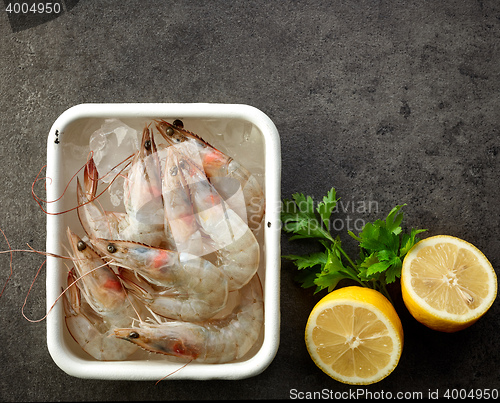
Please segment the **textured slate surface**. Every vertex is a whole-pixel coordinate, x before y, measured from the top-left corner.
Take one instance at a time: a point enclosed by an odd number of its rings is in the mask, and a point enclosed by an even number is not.
[[[42,24],[33,20],[21,26],[3,10],[0,14],[0,131],[0,228],[4,230],[13,248],[25,248],[26,242],[39,251],[45,248],[45,215],[31,197],[31,184],[46,160],[46,138],[53,121],[68,107],[85,102],[197,102],[242,103],[257,107],[273,120],[282,138],[282,197],[300,191],[318,198],[334,185],[346,206],[372,202],[368,212],[347,209],[338,213],[339,223],[347,226],[384,216],[396,204],[406,203],[406,225],[430,229],[427,235],[446,234],[462,237],[479,247],[498,270],[500,264],[499,195],[499,81],[500,5],[495,1],[312,1],[149,1],[121,1],[99,2],[89,0],[66,2],[63,14]],[[498,389],[500,376],[499,301],[475,326],[456,334],[438,334],[413,321],[401,303],[397,304],[406,334],[403,356],[395,372],[378,384],[359,388],[336,383],[315,367],[305,349],[303,331],[309,312],[320,297],[300,288],[293,280],[294,268],[283,261],[281,280],[281,344],[275,360],[260,376],[240,381],[165,381],[161,383],[81,380],[66,375],[54,364],[47,350],[44,322],[30,323],[21,316],[21,308],[35,274],[43,259],[40,255],[19,252],[14,255],[14,273],[1,299],[0,401],[241,399],[290,398],[296,392],[392,392],[444,393],[448,389]],[[43,269],[30,294],[24,313],[34,320],[44,315],[45,297]],[[306,245],[292,244],[282,237],[282,254],[308,250]],[[0,280],[8,278],[8,255],[2,255]]]

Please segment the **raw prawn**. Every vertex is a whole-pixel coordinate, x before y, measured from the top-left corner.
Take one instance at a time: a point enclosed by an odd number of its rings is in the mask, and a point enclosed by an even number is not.
[[[165,222],[162,192],[161,170],[155,143],[147,125],[143,131],[140,148],[133,160],[124,184],[124,204],[128,221],[128,225],[122,232],[120,239],[128,240],[145,243],[152,246],[173,248],[173,240],[168,222]]]
[[[181,252],[187,252],[198,256],[202,256],[206,254],[205,242],[196,219],[191,200],[187,181],[182,173],[182,169],[184,162],[181,156],[176,151],[176,147],[168,147],[166,154],[163,177],[163,193],[165,217],[170,226],[177,250]]]
[[[126,213],[109,211],[104,211],[93,201],[96,199],[98,182],[98,172],[92,157],[87,162],[84,171],[84,189],[77,177],[77,195],[78,207],[77,211],[80,222],[87,235],[91,238],[105,238],[120,239],[121,235],[121,228],[126,222],[125,226],[128,225]]]
[[[148,351],[178,357],[187,361],[194,361],[206,363],[224,363],[239,359],[245,355],[257,341],[260,334],[263,322],[264,312],[262,288],[259,278],[256,274],[249,283],[239,291],[240,295],[240,302],[227,317],[219,319],[212,319],[202,323],[196,323],[173,321],[150,323],[143,322],[137,327],[115,329],[114,333],[116,337],[126,340]]]
[[[220,261],[219,265],[227,277],[230,291],[239,289],[249,281],[258,270],[260,259],[260,248],[257,240],[248,226],[229,206],[219,194],[215,188],[208,180],[202,167],[196,165],[189,155],[196,151],[192,143],[184,142],[170,147],[184,156],[179,167],[189,184],[191,198],[198,223],[203,230],[211,239]]]
[[[227,155],[212,146],[197,135],[184,129],[181,125],[174,125],[164,120],[157,120],[156,125],[159,132],[170,145],[188,141],[195,143],[198,147],[202,162],[203,168],[211,182],[217,189],[223,198],[229,201],[234,193],[234,187],[231,180],[236,180],[239,184],[243,193],[246,206],[246,215],[240,214],[241,218],[247,222],[252,231],[256,231],[260,227],[264,213],[265,207],[265,200],[262,188],[256,178],[242,165]],[[233,205],[233,210],[238,211]]]
[[[151,289],[144,292],[142,298],[149,306],[154,307],[160,315],[172,318],[189,321],[201,321],[213,316],[225,307],[228,295],[228,281],[222,271],[209,261],[200,257],[187,253],[168,250],[128,241],[98,239],[90,241],[98,251],[114,261],[112,264],[131,270],[144,278],[152,285]],[[153,295],[153,301],[148,301],[147,293]],[[141,297],[137,288],[135,294]],[[156,288],[156,292],[152,289]]]
[[[71,335],[84,350],[97,360],[124,360],[137,350],[127,343],[119,343],[115,337],[110,337],[115,327],[122,327],[132,324],[135,311],[126,292],[119,279],[113,271],[100,257],[94,250],[68,228],[67,233],[75,266],[68,274],[68,289],[69,297],[63,294],[66,325]],[[78,275],[78,282],[74,281]]]

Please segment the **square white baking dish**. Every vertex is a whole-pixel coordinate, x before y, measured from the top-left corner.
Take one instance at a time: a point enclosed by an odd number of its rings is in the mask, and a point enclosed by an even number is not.
[[[66,110],[54,123],[48,136],[47,153],[47,249],[48,253],[67,256],[66,229],[69,225],[75,233],[83,234],[76,212],[76,183],[73,177],[86,162],[89,154],[89,138],[108,119],[118,119],[141,133],[145,124],[155,119],[164,119],[170,122],[176,119],[182,120],[186,129],[194,132],[201,131],[208,134],[206,140],[247,167],[260,180],[265,196],[265,216],[257,237],[261,246],[261,262],[258,272],[263,286],[264,300],[264,324],[260,339],[246,356],[235,362],[220,364],[191,363],[186,366],[163,355],[143,352],[134,355],[125,361],[97,361],[83,351],[70,335],[65,325],[63,303],[59,296],[67,281],[68,260],[52,257],[47,258],[47,308],[50,312],[47,318],[47,343],[50,354],[57,365],[68,374],[80,378],[111,380],[159,380],[169,375],[166,379],[189,379],[198,380],[221,379],[241,379],[257,375],[266,369],[272,361],[278,349],[280,321],[280,196],[281,162],[279,134],[273,122],[261,111],[251,106],[237,104],[179,103],[125,104],[81,104]],[[227,129],[232,136],[224,136]],[[65,214],[54,214],[71,209]]]

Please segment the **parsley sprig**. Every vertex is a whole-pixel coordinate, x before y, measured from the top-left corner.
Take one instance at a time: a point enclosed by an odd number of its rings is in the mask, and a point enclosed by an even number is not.
[[[356,236],[351,230],[347,233],[359,243],[359,257],[355,260],[351,259],[342,247],[340,236],[334,237],[330,231],[330,219],[339,199],[336,198],[336,191],[333,187],[315,208],[313,199],[300,193],[292,194],[292,200],[284,199],[281,215],[283,230],[291,235],[289,240],[306,239],[317,239],[322,246],[322,251],[303,255],[284,255],[283,258],[293,261],[300,272],[296,279],[305,288],[316,287],[315,293],[325,289],[329,292],[336,288],[341,280],[348,279],[356,282],[360,285],[378,290],[391,300],[386,285],[392,283],[401,275],[402,262],[406,254],[418,240],[417,235],[427,230],[421,229],[413,229],[408,233],[404,233],[401,225],[403,218],[402,205],[395,206],[385,219],[365,224],[361,232]]]

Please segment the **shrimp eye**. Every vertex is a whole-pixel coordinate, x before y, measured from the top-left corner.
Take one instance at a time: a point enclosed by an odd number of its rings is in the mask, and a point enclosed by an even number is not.
[[[174,130],[170,127],[168,127],[165,131],[165,133],[169,136],[173,136],[174,132]]]
[[[116,246],[114,244],[110,243],[107,247],[107,251],[110,253],[115,253],[117,250]]]
[[[145,149],[149,151],[151,148],[151,142],[152,141],[149,140],[145,141],[144,146]]]
[[[78,251],[82,251],[85,250],[87,246],[85,242],[81,240],[79,242],[78,240],[77,247]]]
[[[177,119],[173,121],[173,125],[177,127],[182,128],[184,127],[184,125],[182,121],[178,119]]]
[[[178,170],[177,166],[173,166],[170,170],[171,177],[172,176],[176,176],[178,172]]]
[[[139,333],[138,333],[134,331],[133,331],[129,333],[128,338],[129,338],[133,339],[138,338],[140,337]]]
[[[179,167],[182,169],[186,169],[187,168],[187,164],[185,160],[181,160],[179,163]]]

